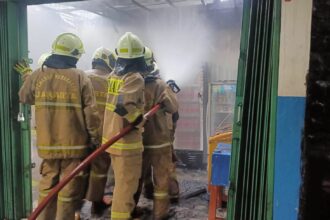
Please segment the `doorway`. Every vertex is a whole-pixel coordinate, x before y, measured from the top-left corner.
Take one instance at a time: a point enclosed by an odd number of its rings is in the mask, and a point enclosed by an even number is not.
[[[152,1],[132,1],[90,1],[46,4],[28,6],[29,57],[34,61],[31,65],[33,69],[38,67],[37,61],[42,53],[49,52],[52,42],[58,34],[65,32],[72,32],[78,35],[83,41],[86,52],[78,62],[78,68],[86,70],[91,68],[91,57],[95,49],[101,46],[107,47],[113,50],[119,37],[126,31],[131,31],[139,36],[147,46],[153,50],[161,72],[161,76],[166,80],[174,79],[182,90],[178,95],[180,106],[180,118],[177,126],[175,142],[175,149],[179,158],[179,163],[182,189],[182,194],[207,187],[206,167],[208,150],[208,137],[220,132],[231,130],[235,98],[237,71],[242,14],[242,1],[196,1],[192,0]],[[38,169],[40,161],[35,149],[34,123],[32,119],[32,160],[36,168],[32,170],[33,176],[32,180],[33,188],[34,206],[36,206],[37,190],[39,175]],[[202,219],[207,216],[207,196],[201,196],[196,202],[180,208],[187,210],[202,203],[201,210],[183,212],[187,218],[194,217]],[[45,32],[45,27],[53,27]]]

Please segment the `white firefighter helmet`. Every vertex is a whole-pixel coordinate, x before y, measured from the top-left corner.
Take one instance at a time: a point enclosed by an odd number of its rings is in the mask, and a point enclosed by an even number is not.
[[[145,46],[145,50],[144,57],[145,61],[148,67],[153,66],[154,59],[152,50],[150,48],[146,47]]]
[[[154,68],[153,67],[153,72],[159,72],[159,68],[157,63],[154,61],[152,64]]]
[[[83,53],[85,53],[84,47],[82,42],[80,38],[76,35],[72,33],[63,33],[56,38],[52,45],[52,54],[62,55],[67,56],[73,57],[79,59]]]
[[[110,57],[112,54],[112,52],[106,48],[102,47],[101,47],[97,49],[96,49],[93,55],[93,62],[97,62],[99,60],[105,61],[104,62],[108,67],[112,69],[111,65],[110,64]]]
[[[118,57],[119,58],[132,59],[142,57],[144,56],[144,47],[142,41],[135,35],[130,32],[127,32],[119,39],[116,50]]]
[[[51,53],[44,53],[39,57],[38,62],[38,66],[41,67],[45,61],[46,61],[49,56],[51,56]]]
[[[159,75],[159,68],[156,62],[152,62],[150,70],[144,74],[143,75],[144,78],[153,79],[161,77]]]
[[[109,64],[112,70],[115,68],[115,64],[117,59],[117,57],[116,53],[112,52],[109,58]]]

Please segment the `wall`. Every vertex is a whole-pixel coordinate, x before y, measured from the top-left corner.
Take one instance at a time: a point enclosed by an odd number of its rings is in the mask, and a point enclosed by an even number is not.
[[[238,61],[240,49],[240,45],[242,20],[242,8],[238,7],[240,8],[231,9],[224,11],[221,14],[217,11],[213,12],[219,14],[210,14],[209,17],[212,18],[212,24],[217,31],[215,33],[217,39],[214,43],[212,50],[211,48],[212,54],[209,62],[209,70],[211,74],[210,79],[212,82],[224,80],[237,80],[237,75]]]
[[[329,23],[330,15],[330,0],[314,0],[313,5],[311,43],[309,72],[306,78],[307,89],[304,140],[302,147],[302,169],[303,183],[301,188],[300,207],[300,219],[304,220],[315,219],[330,219],[330,211],[329,207],[330,201],[330,133],[330,101],[329,97],[330,91],[330,79],[329,75],[330,69],[330,27]]]
[[[278,90],[277,113],[276,143],[275,156],[274,214],[274,220],[293,220],[298,218],[299,200],[299,192],[301,181],[300,167],[301,165],[301,143],[303,132],[306,94],[305,77],[308,72],[310,44],[311,22],[312,0],[296,0],[286,1],[282,0],[282,11],[279,72]]]

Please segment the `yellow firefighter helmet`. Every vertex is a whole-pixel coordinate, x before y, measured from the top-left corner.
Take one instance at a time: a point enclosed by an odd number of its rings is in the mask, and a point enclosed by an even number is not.
[[[142,42],[137,36],[130,32],[126,32],[119,40],[117,46],[116,53],[117,51],[118,58],[132,59],[142,57],[144,56],[144,47]]]
[[[52,54],[62,55],[67,56],[73,57],[79,59],[83,53],[85,53],[84,47],[82,42],[80,38],[76,35],[72,33],[63,33],[56,38],[52,45]]]

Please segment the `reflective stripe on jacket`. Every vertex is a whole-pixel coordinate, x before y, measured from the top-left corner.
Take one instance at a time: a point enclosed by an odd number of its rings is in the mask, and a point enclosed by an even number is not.
[[[109,75],[108,73],[102,70],[97,69],[94,69],[86,71],[86,73],[91,81],[93,86],[95,96],[99,114],[100,118],[99,134],[100,138],[102,138],[103,128],[103,123],[105,110],[107,95],[107,79]]]
[[[98,139],[98,129],[100,121],[97,110],[96,102],[91,82],[83,71],[74,68],[66,69],[62,69],[44,68],[44,70],[38,69],[31,74],[25,81],[19,93],[20,101],[31,105],[35,104],[36,130],[37,136],[37,144],[38,152],[40,157],[46,159],[82,158],[87,155],[88,151],[87,146],[89,141],[89,137],[93,139]]]
[[[111,72],[108,82],[108,91],[106,107],[104,119],[103,132],[103,138],[102,143],[104,143],[116,134],[143,113],[144,107],[144,81],[139,72],[131,72],[124,75],[117,75]],[[119,140],[107,150],[110,153],[116,155],[132,155],[143,151],[142,138],[142,131],[138,129],[135,129]]]
[[[162,80],[158,78],[153,81],[149,82],[145,84],[145,100],[146,104],[145,107],[145,111],[149,110],[158,103],[162,103],[162,109],[160,110],[152,117],[147,121],[144,127],[143,140],[144,147],[147,149],[154,149],[166,147],[170,147],[171,145],[170,131],[168,127],[167,118],[166,114],[169,113],[171,114],[178,111],[178,105],[177,100],[175,95],[167,84]]]

